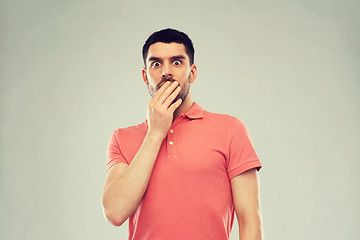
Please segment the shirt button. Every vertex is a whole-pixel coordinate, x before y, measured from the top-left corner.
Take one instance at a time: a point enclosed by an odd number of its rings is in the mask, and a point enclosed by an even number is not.
[[[173,141],[169,141],[169,144],[172,145],[174,144]]]
[[[174,133],[174,130],[172,129],[170,129],[170,133]]]

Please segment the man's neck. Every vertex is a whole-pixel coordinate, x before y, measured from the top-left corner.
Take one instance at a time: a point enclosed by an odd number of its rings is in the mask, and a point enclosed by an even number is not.
[[[193,104],[193,102],[190,94],[190,92],[183,103],[182,101],[182,103],[175,111],[173,115],[174,115],[174,120],[183,113],[184,113],[188,112],[191,108]]]

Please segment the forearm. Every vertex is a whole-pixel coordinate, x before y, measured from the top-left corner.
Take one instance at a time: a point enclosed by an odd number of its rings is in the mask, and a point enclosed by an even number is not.
[[[261,218],[261,214],[257,213],[256,215],[251,217],[243,218],[238,219],[239,227],[239,239],[242,240],[262,240],[264,239],[263,234],[262,222]]]
[[[162,143],[163,138],[159,137],[156,135],[148,133],[145,137],[142,144],[134,158],[129,166],[125,168],[122,172],[105,184],[103,194],[103,204],[106,217],[115,225],[121,225],[136,209],[140,203],[147,188],[158,153]]]

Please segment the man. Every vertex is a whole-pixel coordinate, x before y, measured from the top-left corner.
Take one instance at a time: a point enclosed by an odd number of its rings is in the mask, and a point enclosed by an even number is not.
[[[197,103],[192,102],[190,84],[196,80],[197,68],[194,62],[194,49],[191,41],[186,34],[173,29],[165,29],[154,33],[148,38],[143,47],[143,57],[145,66],[142,71],[142,77],[152,97],[148,105],[146,121],[138,125],[116,130],[110,140],[108,150],[108,173],[105,181],[102,200],[105,215],[112,224],[119,226],[129,218],[129,239],[173,240],[178,239],[192,240],[211,239],[222,240],[229,239],[235,210],[239,224],[239,235],[242,240],[262,239],[261,213],[259,199],[258,174],[261,164],[255,152],[245,126],[241,121],[228,115],[211,113],[203,110]]]

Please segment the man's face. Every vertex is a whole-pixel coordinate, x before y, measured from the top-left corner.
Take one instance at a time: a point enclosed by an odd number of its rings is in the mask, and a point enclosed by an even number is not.
[[[190,88],[190,84],[195,80],[196,76],[196,67],[194,64],[190,67],[189,58],[185,49],[185,45],[178,43],[168,43],[158,42],[149,46],[148,54],[146,60],[146,68],[143,69],[143,78],[148,87],[149,93],[153,97],[158,89],[167,81],[177,81],[181,87],[181,91],[177,97],[173,102],[180,98],[184,101],[188,94]]]

